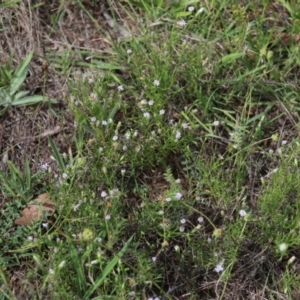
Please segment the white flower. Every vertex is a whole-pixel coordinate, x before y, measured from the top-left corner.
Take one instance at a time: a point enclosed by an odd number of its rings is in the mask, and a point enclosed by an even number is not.
[[[28,239],[30,241],[34,240],[33,239],[33,237],[32,236],[28,236],[27,240]]]
[[[223,271],[224,270],[223,265],[223,263],[219,263],[214,269],[214,271],[218,273]]]
[[[68,175],[65,173],[63,173],[62,176],[64,179],[68,178]]]
[[[179,229],[180,232],[184,232],[185,231],[185,227],[184,226],[180,226]]]
[[[284,145],[286,145],[287,144],[287,140],[283,140],[281,144]]]
[[[112,140],[115,141],[119,140],[118,139],[118,136],[113,136]]]
[[[176,131],[176,135],[175,136],[176,140],[179,140],[181,137],[181,132],[180,131]]]
[[[162,108],[159,112],[160,115],[164,115],[165,114],[165,110],[163,109]]]
[[[202,223],[204,220],[205,219],[201,216],[196,220],[200,223]]]
[[[66,262],[64,259],[59,265],[58,267],[60,268],[64,267],[64,266]]]
[[[207,242],[210,243],[212,242],[212,240],[209,236],[209,238],[207,238]]]
[[[146,112],[142,115],[146,118],[149,119],[151,116],[149,112]]]
[[[132,50],[131,49],[127,49],[126,53],[127,51],[127,54],[132,54]]]
[[[104,120],[100,123],[105,126],[109,123],[105,120]]]
[[[241,217],[245,217],[247,214],[247,213],[244,209],[240,209],[242,210],[239,210],[239,214]]]
[[[110,220],[111,218],[111,214],[110,216],[109,214],[105,216],[106,221],[107,220]]]
[[[286,243],[282,243],[279,245],[279,249],[281,252],[285,252],[288,248],[288,244]]]
[[[188,9],[189,12],[193,12],[195,8],[194,6],[189,6]]]
[[[54,274],[54,270],[50,268],[49,270],[49,274],[52,275]]]
[[[179,192],[178,192],[175,194],[175,198],[179,200],[181,199],[183,195]]]
[[[161,209],[158,213],[159,215],[163,215],[164,213],[163,209],[162,211]]]
[[[182,183],[181,182],[181,179],[179,178],[174,181],[178,184]]]
[[[220,122],[221,121],[215,120],[213,123],[214,126],[219,126]]]
[[[160,85],[160,81],[156,79],[153,81],[153,85],[155,86],[159,86]]]
[[[186,21],[182,19],[176,23],[181,27],[183,27],[187,25]]]
[[[171,200],[170,196],[169,198],[168,196],[165,200],[166,202],[170,202]]]
[[[153,99],[152,101],[151,99],[148,103],[149,106],[152,106],[154,103]]]
[[[93,118],[90,118],[91,123],[97,122],[96,121],[96,117],[91,117]]]
[[[125,169],[122,169],[121,172],[122,175],[124,175],[126,171]]]
[[[198,10],[198,14],[202,13],[204,10],[204,8],[202,7]]]
[[[125,151],[129,148],[125,145],[123,145],[122,150]]]
[[[101,197],[104,198],[107,196],[107,193],[104,191],[101,192]]]
[[[98,260],[92,260],[90,264],[93,265],[98,263]]]
[[[120,85],[116,88],[120,91],[124,91],[124,87],[121,85]]]
[[[99,152],[103,152],[104,148],[103,150],[103,147],[99,147],[98,151],[99,149]]]
[[[186,223],[186,219],[184,218],[180,220],[180,223],[185,224]]]
[[[49,163],[43,163],[45,164],[41,164],[40,168],[41,166],[41,169],[43,169],[47,170],[49,166]]]
[[[48,228],[49,224],[46,222],[47,223],[42,223],[42,225],[44,228]]]
[[[190,127],[188,123],[183,123],[182,126],[184,129],[188,129]]]
[[[155,255],[153,258],[152,256],[152,260],[154,263],[157,259],[157,257]]]

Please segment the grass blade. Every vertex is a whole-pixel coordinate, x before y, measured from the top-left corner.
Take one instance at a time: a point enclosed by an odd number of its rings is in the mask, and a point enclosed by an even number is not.
[[[57,161],[62,172],[66,171],[65,170],[65,167],[62,157],[59,152],[59,151],[51,137],[48,137],[49,142],[51,147],[53,151],[54,156]]]
[[[132,235],[123,247],[119,252],[107,265],[100,276],[98,278],[93,286],[88,289],[83,298],[83,300],[87,300],[92,294],[99,286],[109,274],[118,262],[121,257],[123,256],[127,249],[133,237]]]

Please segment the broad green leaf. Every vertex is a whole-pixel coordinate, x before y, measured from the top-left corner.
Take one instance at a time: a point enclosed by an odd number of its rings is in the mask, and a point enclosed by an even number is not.
[[[83,300],[88,300],[89,298],[93,293],[100,285],[104,280],[111,272],[115,266],[118,262],[121,257],[123,256],[127,249],[133,237],[132,235],[123,247],[115,257],[110,261],[102,272],[102,274],[96,279],[95,284],[88,289],[83,298]]]
[[[28,70],[28,66],[31,60],[33,55],[33,50],[23,61],[18,67],[14,73],[10,84],[10,95],[13,95],[23,83],[27,75]]]

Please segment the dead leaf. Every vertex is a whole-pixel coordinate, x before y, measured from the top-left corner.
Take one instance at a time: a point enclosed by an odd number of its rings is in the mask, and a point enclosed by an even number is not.
[[[47,216],[51,216],[54,214],[55,210],[55,204],[54,202],[50,200],[50,197],[48,193],[46,193],[39,195],[33,202],[33,204],[29,204],[21,213],[21,217],[15,220],[14,222],[16,225],[20,225],[27,226],[34,220],[42,220],[42,219],[45,214],[45,211]]]

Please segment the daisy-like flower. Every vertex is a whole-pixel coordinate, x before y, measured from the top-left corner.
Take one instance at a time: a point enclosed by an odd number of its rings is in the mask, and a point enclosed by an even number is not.
[[[93,118],[90,118],[91,123],[97,122],[96,121],[96,117],[91,117]]]
[[[220,121],[216,120],[213,122],[213,125],[217,127],[218,126],[220,125]]]
[[[186,223],[186,219],[184,218],[183,217],[180,221],[181,224],[185,224]]]
[[[49,270],[49,274],[52,275],[54,274],[54,270],[50,268]]]
[[[107,193],[104,191],[101,192],[101,197],[104,198],[107,196]]]
[[[175,198],[179,200],[181,199],[183,195],[179,192],[178,192],[175,194]]]
[[[42,225],[44,228],[48,228],[49,224],[46,222],[47,223],[42,223]]]
[[[154,263],[157,259],[157,257],[155,256],[151,258]]]
[[[120,91],[124,91],[124,87],[121,85],[120,85],[116,88]]]
[[[204,221],[204,218],[200,216],[197,220],[200,224],[201,223]]]
[[[245,217],[247,214],[247,213],[244,209],[240,209],[242,210],[239,210],[239,214],[241,217]]]
[[[118,136],[113,136],[112,140],[115,141],[119,140],[118,139]]]
[[[193,12],[195,8],[194,6],[189,6],[188,9],[189,12]]]
[[[60,268],[64,267],[64,266],[66,262],[64,259],[59,265],[58,267]]]
[[[149,106],[152,106],[154,103],[153,99],[152,101],[151,99],[148,103]]]
[[[165,110],[163,109],[162,108],[159,112],[160,115],[164,115],[165,114]]]
[[[223,263],[221,263],[217,264],[217,265],[214,269],[215,272],[219,273],[223,271],[224,270]]]
[[[148,119],[151,117],[150,113],[149,112],[145,112],[144,114],[143,112],[143,116]]]
[[[110,220],[111,218],[111,214],[110,216],[109,214],[105,216],[106,221],[107,220]]]
[[[41,166],[41,169],[47,170],[49,167],[49,163],[43,163],[45,164],[41,164],[40,168]]]
[[[63,173],[62,176],[64,179],[68,178],[68,175],[65,173]]]
[[[188,129],[190,127],[188,123],[183,123],[182,126],[184,129]]]
[[[123,169],[121,171],[121,175],[124,175],[126,171],[127,170]]]
[[[170,196],[169,198],[168,196],[165,200],[166,202],[170,202],[171,200]]]
[[[180,131],[176,131],[176,135],[175,136],[176,140],[179,140],[181,137],[181,132]]]
[[[185,231],[185,227],[184,226],[180,226],[179,229],[180,232],[184,232]]]
[[[286,243],[281,243],[280,245],[279,243],[279,248],[280,252],[285,252],[288,248],[288,244]]]
[[[156,79],[153,81],[153,85],[155,86],[159,86],[160,85],[160,81]]]
[[[181,27],[185,27],[187,24],[185,20],[181,19],[181,20],[177,22],[177,26],[178,25]]]
[[[130,55],[131,53],[132,55],[132,50],[131,49],[127,49],[126,53]]]
[[[109,123],[105,120],[104,120],[100,123],[105,126]]]

